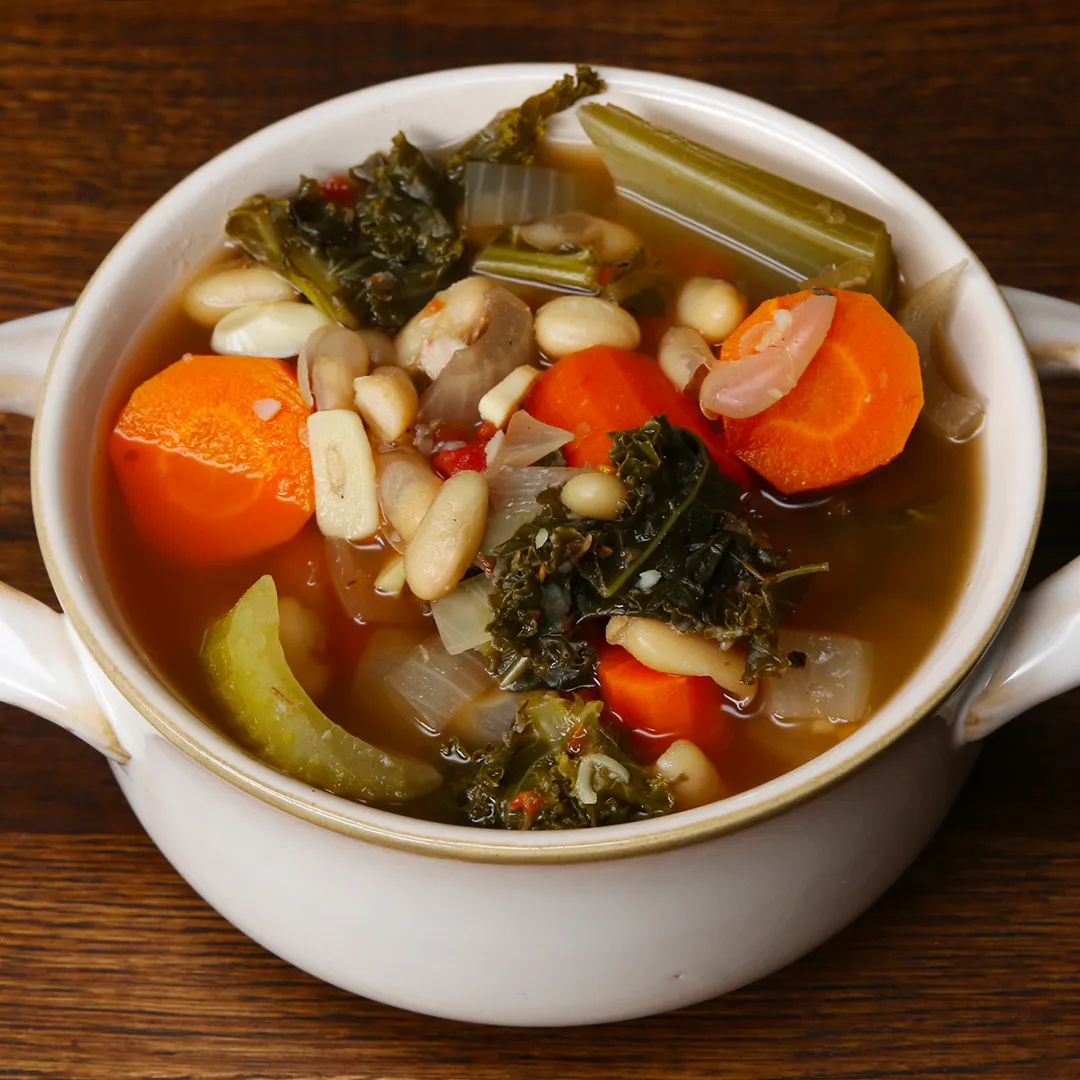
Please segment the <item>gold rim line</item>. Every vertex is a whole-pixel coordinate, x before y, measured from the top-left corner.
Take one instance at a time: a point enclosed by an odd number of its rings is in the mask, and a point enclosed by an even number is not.
[[[222,779],[272,807],[329,830],[389,848],[420,855],[480,863],[539,864],[591,862],[657,853],[723,836],[780,814],[823,792],[862,767],[938,708],[973,668],[1004,623],[1019,594],[1034,548],[1046,495],[1046,432],[1041,393],[1037,393],[1041,463],[1037,503],[1025,549],[1005,598],[976,646],[925,698],[917,708],[882,731],[859,752],[789,790],[753,806],[728,809],[711,818],[681,825],[673,814],[671,826],[641,835],[621,835],[569,844],[556,840],[531,848],[498,842],[497,833],[460,826],[437,826],[464,835],[444,837],[426,836],[378,823],[361,821],[332,809],[325,809],[293,796],[224,759],[188,733],[147,699],[97,638],[62,577],[44,517],[38,512],[42,503],[38,428],[35,424],[31,453],[31,492],[39,543],[50,580],[67,618],[91,656],[129,705],[174,747]],[[123,235],[102,261],[76,301],[53,350],[42,381],[40,401],[44,401],[64,341],[93,282],[123,244]],[[164,684],[148,671],[178,711],[198,726],[207,723],[180,702]],[[972,252],[970,256],[992,285],[1024,342],[1010,308],[981,261]],[[100,621],[116,632],[110,621],[99,613]],[[605,827],[614,830],[632,829],[633,825]],[[894,182],[904,183],[876,163]],[[138,220],[155,210],[156,201]],[[270,767],[248,757],[269,772]],[[237,745],[237,754],[248,755]]]

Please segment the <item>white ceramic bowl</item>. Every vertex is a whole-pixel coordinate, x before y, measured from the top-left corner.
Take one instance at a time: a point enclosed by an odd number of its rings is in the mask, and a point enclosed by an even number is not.
[[[91,505],[91,463],[121,359],[164,300],[221,241],[224,213],[252,191],[287,191],[300,171],[317,176],[362,159],[402,129],[422,146],[458,140],[567,69],[551,65],[510,65],[435,73],[364,90],[307,110],[246,139],[184,180],[140,219],[106,259],[71,312],[52,313],[0,327],[0,410],[38,411],[33,464],[34,513],[51,578],[66,613],[62,617],[7,588],[0,589],[0,696],[68,727],[110,756],[117,780],[148,832],[181,873],[222,914],[272,951],[330,983],[406,1008],[466,1020],[512,1024],[579,1024],[622,1019],[681,1006],[740,986],[798,957],[853,919],[895,879],[935,830],[971,766],[971,739],[1080,679],[1080,572],[1070,566],[1029,597],[988,652],[1018,592],[1030,554],[1044,494],[1044,439],[1038,386],[1016,323],[1001,294],[968,248],[927,203],[880,166],[832,135],[763,104],[716,88],[657,74],[605,69],[611,99],[682,132],[864,208],[887,220],[906,278],[916,284],[966,257],[970,261],[948,329],[955,353],[989,406],[980,442],[982,525],[966,586],[942,637],[912,677],[861,730],[825,755],[760,787],[698,810],[636,824],[552,835],[486,832],[408,819],[316,791],[261,764],[188,711],[157,676],[116,610],[98,555]],[[1031,334],[1049,341],[1080,339],[1080,320],[1073,306],[1014,292],[1010,297]],[[582,137],[570,116],[556,124],[559,137]]]

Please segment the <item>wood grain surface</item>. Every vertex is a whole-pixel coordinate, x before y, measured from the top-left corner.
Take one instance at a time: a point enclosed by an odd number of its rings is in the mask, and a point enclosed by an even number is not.
[[[8,707],[0,713],[0,1077],[121,1078],[702,1078],[1080,1078],[1080,694],[1074,692],[1034,711],[992,738],[961,800],[924,856],[870,913],[811,956],[756,986],[679,1013],[602,1029],[518,1033],[429,1020],[348,996],[293,970],[241,936],[194,895],[142,833],[98,756],[52,726]],[[1080,301],[1080,202],[1077,198],[1080,109],[1080,4],[1073,0],[852,0],[650,3],[639,0],[488,4],[374,0],[313,5],[277,0],[0,2],[0,319],[70,303],[102,257],[141,211],[198,164],[263,124],[331,96],[393,77],[464,64],[512,60],[583,60],[667,71],[730,87],[801,114],[870,152],[940,207],[999,280]],[[1080,546],[1080,387],[1061,382],[1046,387],[1051,483],[1033,579],[1063,564]],[[0,579],[55,604],[37,549],[28,493],[29,423],[0,416]]]

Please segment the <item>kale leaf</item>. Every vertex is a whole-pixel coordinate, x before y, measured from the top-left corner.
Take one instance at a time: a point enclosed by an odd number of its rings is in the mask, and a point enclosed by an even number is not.
[[[520,106],[501,112],[452,154],[447,165],[450,178],[459,182],[463,179],[465,165],[469,162],[495,162],[503,164],[532,164],[535,160],[547,120],[584,98],[605,91],[605,83],[595,70],[585,65],[577,65],[574,76],[564,76],[547,89],[525,100]]]
[[[454,742],[443,753],[456,774],[453,781],[460,807],[473,825],[518,829],[555,829],[588,827],[623,822],[671,812],[675,803],[664,780],[648,774],[620,745],[602,718],[603,703],[586,701],[576,694],[571,700],[551,692],[528,694],[519,708],[517,722],[505,738],[470,754]]]
[[[462,175],[466,161],[532,162],[547,118],[581,98],[604,89],[603,82],[593,69],[579,67],[575,77],[567,76],[516,108],[501,113],[456,151],[446,164],[429,157],[399,133],[386,153],[376,153],[349,171],[357,185],[355,203],[346,206],[326,196],[316,181],[304,177],[292,198],[251,197],[229,213],[226,234],[250,255],[293,283],[312,303],[331,318],[349,327],[372,326],[390,330],[399,328],[435,294],[465,272],[465,246],[457,222],[463,199]]]
[[[787,554],[767,547],[736,510],[741,490],[719,471],[698,436],[658,416],[637,429],[612,434],[611,464],[630,490],[621,515],[611,522],[577,518],[566,510],[554,489],[540,495],[541,513],[498,549],[493,575],[491,642],[486,648],[489,669],[507,690],[574,689],[592,684],[597,656],[584,624],[591,619],[619,615],[652,617],[730,645],[741,643],[747,648],[747,681],[782,670],[790,661],[777,647],[778,623],[796,599],[797,588],[817,566],[784,571]]]

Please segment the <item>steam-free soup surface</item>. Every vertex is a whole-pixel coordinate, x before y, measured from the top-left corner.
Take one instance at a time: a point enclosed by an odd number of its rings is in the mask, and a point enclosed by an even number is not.
[[[887,701],[937,642],[965,582],[977,508],[975,443],[957,444],[941,439],[919,425],[900,458],[860,481],[816,494],[784,497],[760,484],[743,495],[742,510],[776,548],[791,550],[790,565],[828,562],[829,572],[815,575],[789,626],[856,637],[873,646],[871,713]],[[430,617],[412,597],[383,602],[379,620],[362,626],[345,615],[331,581],[324,539],[312,519],[298,536],[270,552],[226,566],[193,566],[161,553],[139,534],[103,452],[98,469],[98,520],[102,557],[134,641],[184,700],[213,723],[222,721],[220,707],[211,694],[198,655],[206,632],[262,574],[272,574],[280,595],[298,599],[321,617],[328,631],[330,684],[318,703],[332,720],[376,745],[411,754],[443,767],[443,739],[406,720],[386,702],[378,686],[358,684],[356,672],[372,633],[387,624],[403,632],[403,640],[418,641],[433,632]],[[773,778],[829,749],[858,726],[821,720],[780,723],[754,706],[744,710],[727,704],[735,737],[718,766],[727,791],[738,792]],[[675,278],[705,273],[732,279],[753,304],[775,291],[753,266],[697,235],[654,214],[611,201],[607,215],[630,223]],[[189,320],[176,301],[170,302],[121,367],[118,402],[140,381],[188,353],[209,353],[209,331]],[[449,821],[464,820],[448,786],[402,808],[404,812]],[[374,575],[386,551],[376,540],[358,558]],[[644,318],[643,352],[653,348],[665,323]],[[548,298],[540,290],[519,290],[531,300]]]

